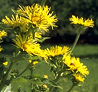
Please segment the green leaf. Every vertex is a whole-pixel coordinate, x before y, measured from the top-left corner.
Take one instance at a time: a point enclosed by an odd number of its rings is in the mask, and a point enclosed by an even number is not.
[[[43,58],[36,56],[31,56],[27,54],[25,55],[24,53],[23,57],[24,59],[29,60],[38,61],[36,60],[41,61],[42,59]]]
[[[42,37],[42,39],[38,39],[38,42],[42,42],[41,43],[47,39],[50,39],[50,37]]]

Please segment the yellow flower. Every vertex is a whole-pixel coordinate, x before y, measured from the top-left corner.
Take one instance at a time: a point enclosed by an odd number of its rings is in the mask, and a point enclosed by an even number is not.
[[[53,27],[56,27],[55,22],[57,22],[57,19],[55,14],[54,16],[52,11],[52,13],[50,13],[50,9],[52,9],[47,6],[45,6],[43,7],[38,4],[33,4],[32,6],[28,6],[24,7],[20,6],[18,10],[17,11],[17,12],[27,18],[32,25],[34,27],[38,27],[38,28],[43,30],[48,31],[48,28],[51,26],[53,30]]]
[[[94,25],[94,22],[91,18],[91,20],[88,19],[84,21],[84,26],[91,27],[95,26]]]
[[[0,32],[0,38],[1,40],[3,36],[7,36],[7,33],[3,30],[1,31]]]
[[[23,36],[19,34],[20,35],[16,35],[16,39],[13,39],[13,43],[14,42],[16,47],[19,48],[20,48],[24,51],[25,51],[24,44],[28,43],[28,45],[31,41],[32,43],[32,39],[28,38],[28,36],[24,35]]]
[[[52,57],[60,55],[62,55],[69,52],[70,49],[69,48],[65,46],[64,47],[58,46],[54,46],[56,47],[51,47],[50,49],[46,48],[48,49],[45,49],[45,51],[47,54],[47,56],[52,56]]]
[[[22,50],[27,52],[28,54],[32,56],[33,55],[38,55],[36,56],[41,57],[45,59],[46,61],[47,59],[46,52],[45,54],[43,49],[42,51],[40,47],[40,44],[37,43],[35,39],[34,40],[32,36],[22,35],[24,36],[18,35],[17,35],[16,39],[13,40],[13,42],[14,42],[16,47],[22,49]]]
[[[15,16],[15,18],[13,14],[11,18],[11,19],[6,16],[5,15],[5,19],[2,19],[2,21],[3,23],[13,27],[13,28],[18,27],[20,27],[20,30],[24,32],[28,31],[27,28],[28,30],[28,25],[29,21],[25,18],[18,15]]]
[[[46,84],[43,84],[42,87],[46,89],[48,88]]]
[[[33,53],[34,54],[40,50],[40,45],[37,43],[36,42],[31,35],[31,37],[29,37],[26,35],[21,36],[23,35],[18,35],[17,34],[16,39],[13,40],[16,45],[17,48],[21,48],[24,52],[25,51],[30,54]]]
[[[39,62],[37,61],[33,61],[33,63],[32,60],[29,60],[30,63],[32,62],[32,64],[35,65]]]
[[[39,61],[35,61],[34,60],[33,65],[36,65],[38,62]]]
[[[94,22],[91,18],[91,20],[88,19],[86,20],[81,17],[82,18],[75,17],[77,16],[72,15],[72,17],[68,20],[70,20],[72,24],[77,24],[82,25],[86,27],[93,27],[94,26]]]
[[[3,49],[3,47],[2,49],[0,45],[0,53]]]
[[[70,55],[64,54],[63,57],[63,61],[69,68],[72,67],[73,61],[72,63],[71,56]]]
[[[35,32],[35,38],[42,38],[42,33],[40,32]]]
[[[36,56],[41,57],[45,59],[46,62],[47,58],[46,53],[43,52],[45,51],[41,49],[39,44],[37,43],[33,44],[24,44],[24,48],[27,53],[31,55],[38,55]]]
[[[64,63],[68,66],[68,70],[70,70],[74,73],[80,73],[84,76],[88,75],[89,73],[89,72],[86,66],[84,65],[82,64],[84,63],[81,63],[79,58],[72,57],[69,55],[64,55],[63,57]]]
[[[83,76],[82,76],[78,74],[74,74],[73,76],[74,76],[76,80],[80,82],[84,82],[84,80]]]
[[[8,62],[7,61],[3,63],[4,66],[8,65]]]
[[[44,78],[48,79],[48,75],[44,75]]]

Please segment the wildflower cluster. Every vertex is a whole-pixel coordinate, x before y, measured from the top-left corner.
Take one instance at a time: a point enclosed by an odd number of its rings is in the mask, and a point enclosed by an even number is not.
[[[40,42],[42,42],[48,38],[46,36],[46,38],[42,36],[43,31],[47,32],[49,31],[49,27],[57,27],[55,23],[57,22],[57,16],[52,14],[54,13],[49,11],[52,9],[47,6],[42,6],[38,4],[33,4],[32,6],[28,6],[22,7],[24,6],[18,6],[20,7],[16,10],[17,11],[13,10],[15,14],[16,15],[12,15],[11,19],[6,16],[5,15],[5,19],[2,19],[2,23],[8,27],[10,27],[15,35],[15,39],[14,37],[12,40],[14,44],[13,45],[17,48],[17,52],[13,53],[13,57],[11,59],[10,64],[7,69],[4,68],[4,66],[8,65],[8,62],[4,59],[0,60],[0,64],[1,64],[2,62],[2,66],[0,65],[0,69],[1,68],[4,70],[0,76],[0,91],[7,85],[10,84],[12,79],[20,77],[27,69],[30,70],[31,75],[30,76],[28,75],[21,78],[29,79],[33,81],[31,84],[32,84],[32,92],[40,91],[49,92],[47,91],[55,92],[55,88],[62,88],[57,83],[57,81],[61,78],[65,78],[67,77],[71,79],[72,83],[76,85],[80,82],[84,82],[86,75],[90,74],[86,66],[82,63],[81,63],[79,58],[72,57],[71,55],[75,45],[74,45],[72,49],[66,46],[60,47],[62,46],[53,46],[49,48],[43,49],[41,49],[41,45]],[[44,77],[42,77],[39,75],[34,74],[34,72],[33,72],[36,68],[37,64],[41,61],[45,61],[50,67],[53,74],[54,79],[49,79],[48,75],[44,75]],[[93,20],[88,20],[90,19],[85,20],[82,18],[75,17],[73,14],[71,19],[70,17],[70,22],[71,20],[72,24],[81,25],[85,28],[86,27],[93,27],[94,25],[94,24]],[[25,69],[21,72],[17,69],[13,69],[12,65],[13,66],[18,61],[23,61],[25,58],[28,63],[29,63]],[[0,39],[1,41],[3,36],[7,36],[7,33],[3,30],[4,31],[0,31]],[[1,52],[3,48],[0,47],[0,52]],[[9,73],[11,75],[10,79],[8,76]],[[10,83],[6,84],[5,85],[6,82],[7,81]],[[2,77],[3,75],[4,77],[4,78]],[[10,73],[11,70],[11,74]]]
[[[70,55],[66,55],[66,53],[63,57],[63,61],[66,65],[67,66],[67,70],[72,72],[73,74],[73,75],[77,81],[85,82],[84,81],[84,76],[85,78],[87,74],[88,76],[89,72],[86,66],[84,65],[82,64],[84,63],[81,63],[79,58],[71,57]]]
[[[69,72],[70,76],[74,76],[71,78],[74,78],[75,81],[80,82],[84,82],[84,80],[87,74],[88,76],[89,72],[86,66],[81,63],[79,58],[72,57],[70,52],[70,48],[68,47],[54,46],[56,47],[51,47],[49,50],[48,48],[44,51],[46,51],[50,61],[52,64],[53,67],[53,63],[54,65],[53,69],[54,67],[56,70],[56,72],[59,72],[61,73],[59,74],[65,74],[63,73]],[[57,74],[57,75],[55,73],[55,77],[56,76],[58,76],[58,74],[58,73]],[[60,66],[61,70],[57,68],[59,68]],[[55,72],[54,70],[52,71]],[[65,76],[67,75],[62,75]]]
[[[26,7],[19,6],[18,10],[17,8],[17,13],[19,14],[16,14],[15,18],[13,14],[11,19],[10,19],[6,16],[5,18],[7,19],[2,19],[2,21],[3,23],[13,27],[13,28],[18,27],[20,27],[21,31],[25,32],[26,30],[27,32],[30,27],[37,28],[41,31],[41,30],[48,31],[48,29],[51,25],[52,29],[54,29],[52,28],[57,26],[55,24],[57,21],[56,15],[53,15],[53,11],[52,13],[50,13],[50,9],[52,9],[47,6],[45,6],[43,7],[38,4],[34,4],[31,6],[24,6]]]
[[[42,50],[40,45],[39,42],[43,42],[47,37],[46,38],[42,37],[42,32],[45,31],[49,31],[49,27],[52,27],[53,30],[53,27],[58,27],[55,24],[57,21],[56,15],[54,15],[52,14],[54,13],[49,11],[52,9],[47,6],[42,6],[38,4],[34,4],[31,6],[24,6],[26,7],[18,6],[20,7],[16,10],[12,10],[15,12],[15,15],[12,15],[11,19],[7,16],[5,16],[5,19],[2,19],[2,23],[11,29],[13,30],[11,31],[15,34],[15,38],[14,38],[11,40],[15,43],[13,44],[17,49],[18,47],[18,54],[16,51],[13,55],[14,60],[11,62],[9,66],[8,71],[7,70],[5,76],[2,80],[1,78],[0,87],[0,92],[2,89],[6,84],[3,84],[6,82],[8,75],[9,71],[13,71],[11,73],[11,78],[16,78],[20,76],[25,71],[29,68],[30,72],[31,70],[31,74],[30,78],[32,78],[32,71],[35,69],[35,65],[44,58],[45,61],[47,61],[47,57],[48,58],[46,54],[48,54],[43,50]],[[23,59],[24,58],[30,63],[29,66],[28,64],[26,69],[24,69],[19,75],[19,70],[11,69],[12,67],[19,58],[21,59],[19,61]],[[48,88],[46,84],[41,85],[43,84],[39,85],[39,90],[48,90]],[[2,39],[2,36],[6,36],[8,34],[4,31],[0,31],[0,39]],[[4,61],[4,62],[1,63],[5,66],[9,63]],[[20,57],[23,53],[23,56],[25,53],[25,57],[24,56]],[[2,50],[1,46],[0,48],[0,52]],[[27,56],[29,57],[26,57]]]
[[[2,22],[7,25],[13,28],[17,28],[18,27],[20,28],[20,32],[17,32],[16,37],[16,39],[13,39],[14,44],[15,42],[16,47],[21,49],[31,55],[36,55],[41,57],[45,57],[43,50],[40,49],[40,45],[41,44],[37,43],[39,38],[40,40],[42,37],[42,30],[47,31],[48,31],[48,29],[51,25],[52,29],[54,27],[56,27],[55,22],[57,22],[57,20],[56,15],[53,15],[53,11],[51,14],[50,12],[50,8],[47,6],[45,6],[43,7],[38,4],[33,4],[32,6],[28,6],[24,7],[20,6],[19,7],[16,12],[18,13],[15,16],[15,18],[13,14],[11,19],[9,19],[6,15],[5,19],[2,19]]]

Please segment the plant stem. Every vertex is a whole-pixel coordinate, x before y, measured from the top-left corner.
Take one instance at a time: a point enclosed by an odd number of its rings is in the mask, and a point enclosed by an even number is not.
[[[60,72],[54,81],[55,83],[59,80],[60,76],[61,73]],[[56,88],[52,86],[50,89],[50,92],[54,92],[55,89]]]
[[[13,65],[15,62],[12,61],[6,73],[1,81],[0,86],[0,92],[1,92],[1,91],[5,85],[6,80],[10,71],[11,70]]]
[[[30,79],[32,79],[33,71],[33,67],[31,67],[30,70],[31,76],[30,74]]]
[[[28,63],[28,65],[19,75],[18,74],[16,78],[22,75],[32,64],[31,62],[29,65]]]
[[[67,92],[71,92],[71,91],[75,86],[73,83],[71,87]]]
[[[73,45],[71,51],[71,53],[74,49],[77,43],[81,33],[81,32],[82,31],[78,32]]]

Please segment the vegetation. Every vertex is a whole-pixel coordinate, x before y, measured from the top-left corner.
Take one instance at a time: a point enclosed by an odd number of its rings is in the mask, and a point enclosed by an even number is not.
[[[59,24],[61,22],[55,23],[60,19],[57,19],[57,16],[51,9],[48,5],[50,4],[50,0],[45,6],[45,4],[47,0],[42,0],[41,4],[36,3],[31,5],[24,6],[18,5],[20,6],[16,9],[12,8],[13,14],[10,16],[8,15],[1,19],[0,26],[1,30],[0,31],[0,43],[4,42],[3,41],[3,36],[7,40],[10,35],[14,35],[11,38],[12,43],[9,43],[8,47],[10,47],[9,51],[6,46],[2,44],[1,46],[0,44],[0,55],[1,53],[0,60],[0,91],[2,92],[7,91],[22,92],[20,91],[29,92],[70,92],[73,90],[77,92],[78,91],[85,92],[89,90],[92,91],[96,92],[97,90],[97,84],[95,84],[92,88],[91,84],[89,88],[85,83],[85,85],[83,84],[89,73],[90,68],[88,68],[88,67],[92,59],[96,60],[97,54],[96,50],[94,50],[93,55],[91,55],[92,51],[90,50],[93,50],[92,46],[86,45],[85,46],[84,51],[81,47],[82,45],[78,46],[76,50],[73,48],[75,48],[81,34],[85,34],[86,31],[94,27],[94,22],[92,18],[83,18],[85,17],[74,15],[79,13],[76,12],[73,16],[73,14],[67,19],[71,22],[64,22],[66,23],[70,23],[69,28],[65,29],[67,25],[62,25],[63,23]],[[59,45],[51,46],[49,43],[49,46],[44,45],[41,43],[55,35],[52,35],[54,32],[58,36],[67,32],[70,35],[75,34],[76,38],[72,46],[68,45],[69,46],[61,45],[59,42]],[[71,3],[78,2],[79,4],[78,0],[76,1],[71,1],[70,3],[66,1],[59,1],[60,5],[67,4],[71,5]],[[58,25],[58,29],[56,32],[51,30],[53,30]],[[83,87],[82,89],[79,89],[79,86],[85,86],[88,88]],[[63,32],[58,32],[60,28]],[[52,4],[56,3],[57,2],[53,1]],[[26,4],[23,0],[23,4],[25,5]],[[65,31],[63,31],[62,29],[63,27]],[[49,36],[50,35],[52,36],[48,37],[44,36]],[[30,5],[31,0],[29,2]],[[89,64],[88,63],[88,59],[89,60]],[[96,67],[95,65],[94,63],[94,67]],[[97,46],[96,49],[98,49]],[[71,8],[70,11],[72,10]],[[6,51],[8,50],[9,52]],[[82,58],[81,60],[79,59]]]
[[[74,56],[79,57],[81,58],[81,62],[83,62],[86,66],[87,64],[88,70],[89,68],[90,73],[87,77],[85,81],[85,83],[80,83],[82,84],[78,87],[75,87],[72,91],[72,92],[76,91],[77,92],[88,92],[89,89],[89,92],[97,92],[98,90],[98,79],[97,81],[98,75],[97,71],[98,65],[98,45],[91,45],[85,44],[83,45],[77,45],[73,53],[74,53]],[[37,69],[35,72],[38,74],[40,74],[42,76],[45,74],[49,76],[50,77],[52,77],[51,72],[50,72],[48,67],[46,63],[42,62],[38,64]],[[14,89],[14,92],[18,92],[16,91],[15,90],[20,87],[21,90],[28,90],[30,86],[29,85],[30,85],[29,82],[24,81],[26,80],[23,80],[19,82],[19,80],[18,78],[16,82],[14,79],[12,86],[14,87],[13,91]],[[10,57],[12,56],[11,52],[12,53],[14,49],[13,46],[11,48],[13,49],[9,50],[9,46],[11,46],[9,44],[3,45],[2,43],[2,48],[3,46],[5,50],[4,50],[2,54],[7,56],[7,60],[9,60],[9,56]],[[69,86],[71,85],[70,81],[63,79],[59,81],[60,83],[60,85],[62,85],[64,89],[64,90],[68,90]],[[18,65],[17,63],[16,67],[17,69],[18,67],[21,72],[24,67],[25,69],[25,63],[21,63],[21,65]],[[46,44],[42,46],[44,48],[49,47],[52,45],[48,44]],[[26,71],[27,72],[23,74],[26,75],[30,72]],[[66,45],[64,44],[60,44],[60,46]],[[67,92],[65,91],[59,90],[61,91],[59,92]],[[28,87],[26,87],[26,85],[27,83],[28,85]],[[71,47],[71,45],[67,45],[70,47]],[[24,86],[19,85],[21,84]],[[41,67],[41,72],[40,70]],[[23,67],[20,67],[21,66]],[[48,71],[45,71],[46,70]]]
[[[69,17],[70,19],[71,15],[75,15],[81,17],[93,19],[95,22],[95,27],[93,28],[86,29],[88,30],[82,34],[87,36],[83,36],[82,40],[86,39],[90,39],[90,41],[94,39],[95,40],[94,43],[96,43],[98,38],[97,39],[98,31],[98,10],[97,8],[98,4],[97,0],[70,0],[47,0],[46,5],[50,6],[53,11],[57,14],[58,20],[58,24],[57,22],[58,28],[55,28],[53,29],[57,31],[50,31],[47,33],[45,33],[45,35],[53,37],[56,36],[61,36],[62,39],[67,40],[70,38],[66,37],[67,35],[71,35],[71,36],[76,34],[75,30],[74,32],[73,30],[73,26],[69,24]],[[34,3],[41,3],[41,1],[39,0],[26,0],[28,1],[24,0],[5,0],[7,1],[1,0],[0,7],[1,7],[0,10],[0,20],[5,17],[5,15],[9,16],[10,18],[11,16],[12,11],[9,10],[13,9],[17,9],[18,5],[32,5]]]

